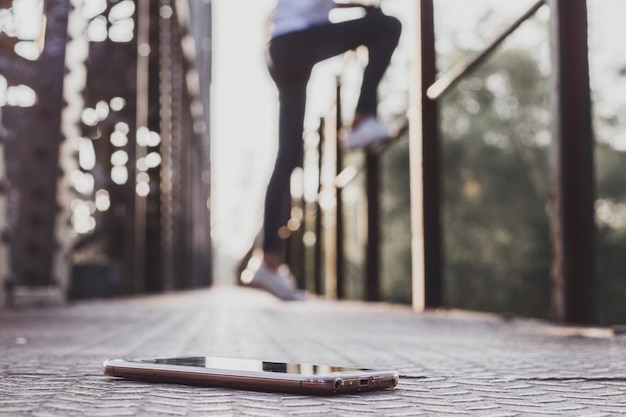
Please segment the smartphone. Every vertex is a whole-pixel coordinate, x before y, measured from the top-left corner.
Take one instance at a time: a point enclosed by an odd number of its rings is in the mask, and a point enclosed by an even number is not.
[[[260,360],[213,357],[177,357],[157,359],[107,359],[103,364],[104,373],[109,376],[155,382],[188,384],[258,391],[279,392],[312,395],[327,395],[391,389],[395,388],[399,378],[397,372],[350,367],[274,362]]]

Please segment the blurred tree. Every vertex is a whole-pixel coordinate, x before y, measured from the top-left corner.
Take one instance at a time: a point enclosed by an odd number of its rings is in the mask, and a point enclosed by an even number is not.
[[[620,116],[598,119],[595,122],[599,138],[595,151],[597,186],[596,214],[598,231],[597,239],[599,306],[600,321],[607,324],[622,323],[626,322],[626,311],[623,307],[623,301],[626,297],[626,259],[623,255],[626,251],[626,196],[624,192],[626,179],[626,152],[617,150],[603,140],[603,135],[619,130],[624,131],[626,120],[620,120]],[[623,116],[624,112],[617,109],[616,114]]]
[[[440,104],[441,121],[443,172],[443,213],[446,304],[452,307],[547,317],[550,311],[550,283],[551,251],[547,207],[549,186],[548,171],[549,116],[547,102],[547,76],[541,73],[537,60],[528,50],[507,49],[496,54],[468,78],[459,83]],[[389,149],[384,159],[383,198],[384,279],[386,296],[391,301],[410,302],[410,256],[408,174],[408,147],[404,141]]]
[[[484,63],[475,74],[462,81],[441,103],[441,128],[443,144],[443,217],[446,279],[448,303],[455,307],[548,317],[550,312],[550,287],[551,249],[547,209],[549,188],[548,151],[549,134],[548,80],[541,72],[536,58],[528,50],[505,49]]]
[[[550,130],[549,75],[542,69],[546,62],[539,45],[532,46],[532,41],[516,42],[506,42],[486,61],[449,91],[440,103],[440,121],[442,169],[442,205],[443,209],[445,304],[450,307],[507,313],[550,318],[551,264],[552,253],[548,212],[550,186],[549,159]],[[615,101],[611,91],[593,90],[595,148],[598,288],[600,322],[606,324],[625,323],[626,313],[622,304],[626,294],[626,195],[626,152],[623,138],[626,130],[626,108]],[[411,291],[408,144],[402,139],[385,150],[382,163],[382,279],[385,299],[395,302],[411,303]],[[442,68],[449,68],[473,52],[460,49],[438,57]],[[608,70],[615,71],[614,84],[626,77],[626,66]],[[590,49],[591,59],[601,51]],[[543,30],[545,23],[538,22],[537,30]]]
[[[411,304],[411,236],[410,219],[409,160],[409,151],[408,140],[403,137],[396,143],[388,147],[382,156],[381,165],[381,237],[382,241],[381,250],[381,273],[382,293],[384,298],[391,302]]]

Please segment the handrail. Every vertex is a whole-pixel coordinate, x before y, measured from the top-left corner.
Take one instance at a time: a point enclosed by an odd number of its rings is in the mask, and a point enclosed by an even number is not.
[[[367,249],[364,288],[364,298],[368,300],[376,300],[380,299],[379,286],[379,249],[375,247],[381,242],[378,235],[380,224],[378,208],[378,200],[379,186],[378,179],[379,159],[382,153],[409,130],[409,122],[407,121],[394,131],[392,136],[387,140],[364,149],[364,158],[344,166],[337,164],[332,184],[327,190],[318,190],[317,204],[321,204],[331,193],[336,201],[334,211],[328,215],[335,216],[334,233],[334,243],[336,252],[336,258],[334,264],[336,292],[336,296],[341,298],[345,295],[343,289],[343,257],[342,253],[343,240],[341,236],[343,232],[341,198],[341,192],[362,172],[366,172],[367,212]],[[428,91],[428,97],[433,100],[437,99],[462,77],[478,65],[508,36],[545,4],[547,0],[539,0],[525,13],[500,35],[483,51],[473,56],[470,60],[459,65],[436,81],[432,83]],[[338,131],[341,124],[341,114],[340,109],[336,108],[335,113]],[[336,105],[339,108],[340,98],[340,76],[338,82]],[[337,142],[337,159],[341,160],[342,149]]]
[[[525,13],[513,23],[510,27],[505,30],[490,44],[482,51],[474,55],[466,61],[459,64],[440,78],[428,88],[426,94],[432,100],[437,100],[442,96],[458,81],[479,64],[492,52],[513,32],[523,23],[537,12],[546,2],[545,0],[539,0]]]
[[[436,81],[426,90],[426,95],[432,100],[438,100],[442,96],[458,81],[479,64],[492,52],[512,33],[523,23],[536,13],[540,8],[546,4],[546,0],[538,0],[535,4],[497,37],[482,51],[476,54],[466,61],[459,64]],[[363,163],[349,165],[336,175],[335,182],[336,188],[342,188],[349,184],[358,174],[363,167]],[[387,146],[405,133],[409,128],[409,123],[407,120],[394,134],[391,138],[367,150],[374,154],[378,154],[385,150]]]

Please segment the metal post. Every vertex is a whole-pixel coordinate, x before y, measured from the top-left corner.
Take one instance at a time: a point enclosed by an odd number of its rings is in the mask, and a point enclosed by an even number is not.
[[[139,0],[137,12],[137,35],[136,44],[137,48],[136,89],[136,109],[135,120],[137,129],[148,127],[149,94],[149,75],[150,15],[150,0]],[[140,195],[134,190],[135,205],[134,220],[134,241],[133,280],[135,293],[144,293],[146,288],[146,209],[146,197]],[[132,184],[137,184],[137,178],[141,172],[136,162],[146,156],[146,147],[135,140],[134,151],[135,155],[134,174],[130,180]]]
[[[366,182],[367,204],[367,224],[366,263],[364,296],[366,301],[376,301],[380,300],[379,276],[380,262],[380,199],[379,168],[380,154],[374,152],[368,151],[366,155]]]
[[[318,197],[315,202],[315,223],[314,227],[315,233],[315,239],[313,261],[313,266],[314,288],[316,294],[321,294],[323,290],[322,279],[322,247],[323,238],[322,234],[323,230],[323,211]],[[325,133],[325,118],[320,118],[318,151],[318,181],[317,196],[319,196],[322,189],[322,183],[321,179],[323,155]]]
[[[420,0],[416,6],[418,15],[417,22],[419,40],[416,44],[415,60],[410,115],[411,214],[412,222],[412,263],[413,307],[416,311],[442,306],[441,247],[441,240],[439,182],[439,155],[437,103],[426,96],[426,89],[433,84],[436,78],[433,0]]]
[[[161,141],[161,156],[162,160],[160,176],[161,214],[161,241],[163,285],[165,290],[171,290],[176,288],[175,281],[175,258],[174,254],[175,238],[174,211],[174,198],[173,194],[174,182],[174,162],[172,129],[173,131],[172,112],[172,56],[172,21],[171,16],[162,14],[159,23],[160,89],[160,119]],[[171,0],[159,0],[160,6],[164,10],[171,7]]]
[[[306,205],[304,197],[304,177],[302,174],[300,187],[301,187],[300,195],[292,195],[292,206],[289,229],[289,241],[291,248],[291,259],[290,268],[295,275],[301,288],[306,288],[305,257],[304,237],[305,229],[305,219],[304,215]],[[298,167],[303,170],[303,163],[304,151]]]
[[[196,81],[187,82],[188,91],[192,91],[190,98],[190,113],[192,117],[192,124],[194,148],[195,172],[191,175],[195,179],[191,191],[194,201],[194,220],[192,224],[194,263],[194,274],[197,278],[198,285],[203,286],[210,285],[213,281],[212,268],[212,249],[210,227],[210,192],[211,182],[210,159],[210,121],[212,50],[212,2],[208,0],[199,2],[184,0],[177,0],[177,7],[179,11],[186,9],[189,31],[195,40],[195,52],[192,57],[188,57],[187,77],[191,77],[197,80],[197,88],[191,88]]]
[[[342,187],[336,187],[336,232],[335,239],[336,261],[336,295],[339,300],[345,296],[344,281],[344,252],[343,247],[344,233]],[[337,76],[336,95],[336,133],[335,137],[336,151],[336,165],[335,176],[341,172],[343,167],[342,149],[339,139],[339,132],[342,126],[341,87],[341,78]]]
[[[155,192],[151,191],[146,198],[146,210],[145,267],[145,288],[148,293],[162,292],[164,288],[164,277],[162,265],[161,236],[162,232],[161,225],[161,191]],[[160,95],[159,91],[160,85],[159,75],[160,71],[160,54],[159,27],[161,19],[159,2],[152,1],[149,8],[151,28],[149,38],[150,52],[149,56],[148,99],[148,113],[147,126],[150,131],[160,132]],[[157,184],[161,184],[161,176],[160,167],[149,168],[150,181]],[[159,151],[158,145],[153,147],[149,151]]]
[[[595,242],[594,209],[593,148],[590,102],[587,38],[587,10],[585,0],[550,0],[552,25],[553,68],[552,72],[553,114],[553,142],[551,159],[553,176],[552,197],[552,230],[554,253],[553,274],[553,306],[556,319],[570,323],[591,324],[596,321]]]
[[[40,288],[53,289],[54,298],[62,298],[66,288],[61,288],[70,281],[68,276],[53,276],[60,271],[69,272],[69,266],[60,267],[55,262],[68,262],[68,257],[55,256],[60,247],[55,235],[56,223],[59,207],[57,196],[59,172],[59,151],[62,140],[61,129],[61,115],[63,108],[63,82],[65,71],[65,54],[67,39],[67,24],[70,7],[69,0],[52,0],[44,3],[44,12],[47,24],[43,27],[45,43],[40,57],[32,63],[17,56],[10,50],[0,50],[0,71],[11,85],[25,84],[37,93],[37,103],[30,107],[7,107],[3,109],[7,132],[6,150],[7,154],[7,174],[13,185],[18,204],[12,211],[13,239],[11,243],[11,271],[17,282],[10,282],[34,293]]]
[[[10,184],[6,174],[4,145],[6,138],[6,131],[2,122],[2,107],[0,107],[0,311],[4,308],[6,301],[6,290],[9,283],[7,282],[10,271],[9,245],[10,241],[7,207]]]

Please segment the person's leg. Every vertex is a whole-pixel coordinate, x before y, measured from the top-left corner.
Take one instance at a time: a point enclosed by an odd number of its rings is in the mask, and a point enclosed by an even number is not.
[[[370,56],[369,63],[365,70],[357,112],[375,115],[377,102],[377,87],[388,65],[399,38],[401,28],[398,20],[378,12],[374,12],[361,19],[334,24],[322,25],[298,32],[282,36],[273,40],[268,49],[268,68],[279,90],[279,146],[273,171],[266,191],[263,230],[264,265],[271,270],[276,270],[282,263],[283,242],[279,234],[280,228],[286,226],[289,217],[290,203],[290,176],[302,156],[302,139],[306,100],[306,89],[311,69],[316,63],[363,45],[367,45]]]
[[[270,44],[267,55],[269,72],[278,87],[279,99],[278,147],[274,167],[266,191],[264,206],[262,256],[261,262],[253,258],[241,277],[243,283],[261,288],[284,300],[304,300],[304,293],[296,288],[294,279],[283,264],[283,239],[279,234],[281,228],[287,225],[290,213],[290,180],[293,169],[297,166],[302,156],[304,115],[306,102],[306,90],[311,68],[290,65],[287,61],[278,62],[275,58],[291,48],[291,37],[286,35]]]
[[[380,14],[375,17],[373,15],[370,20],[376,22],[372,25],[377,28],[378,36],[374,38],[367,44],[369,55],[369,60],[367,65],[364,70],[359,99],[357,103],[356,110],[357,115],[377,115],[377,110],[378,98],[377,93],[378,87],[390,63],[392,55],[398,43],[401,32],[401,24],[396,18]]]
[[[283,243],[278,230],[287,224],[290,208],[290,177],[293,170],[298,164],[302,156],[303,144],[302,140],[304,116],[306,100],[306,83],[279,84],[279,132],[278,148],[274,168],[269,181],[265,198],[263,250],[269,266],[275,268],[279,266],[282,258]]]
[[[290,179],[292,171],[297,165],[301,157],[303,143],[302,138],[304,112],[306,100],[306,82],[285,84],[277,83],[279,91],[279,143],[274,168],[269,181],[265,197],[263,231],[263,257],[260,264],[253,258],[241,278],[245,284],[261,288],[284,300],[301,300],[305,298],[304,293],[297,288],[294,278],[283,264],[283,239],[279,234],[280,229],[286,225],[290,214]]]
[[[350,127],[342,130],[341,137],[342,144],[346,149],[362,148],[383,142],[394,135],[395,131],[386,126],[377,119],[378,102],[378,87],[389,65],[394,51],[397,46],[401,32],[401,25],[398,19],[384,15],[381,10],[369,12],[364,18],[356,21],[337,24],[332,31],[334,36],[342,36],[348,45],[358,43],[367,46],[369,58],[364,71],[359,96]]]
[[[316,63],[364,45],[368,48],[369,56],[368,64],[364,70],[359,99],[356,108],[358,114],[375,116],[377,111],[377,89],[384,74],[389,65],[392,56],[398,43],[402,28],[400,22],[397,18],[383,14],[379,9],[367,13],[365,17],[349,21],[316,26],[293,35],[299,39],[293,43],[298,46],[292,50],[288,56],[296,63],[311,67]]]

